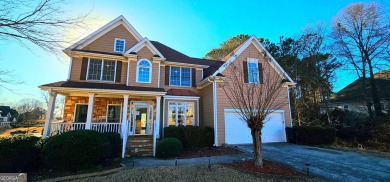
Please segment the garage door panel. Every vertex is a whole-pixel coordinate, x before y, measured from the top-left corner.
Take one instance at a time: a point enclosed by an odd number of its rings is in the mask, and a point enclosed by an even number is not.
[[[252,139],[250,131],[245,122],[241,120],[239,114],[232,112],[225,112],[225,142],[228,144],[241,144],[252,143]],[[285,130],[282,113],[278,112],[270,114],[267,118],[267,120],[264,125],[262,131],[262,143],[275,142],[286,142],[285,135]]]

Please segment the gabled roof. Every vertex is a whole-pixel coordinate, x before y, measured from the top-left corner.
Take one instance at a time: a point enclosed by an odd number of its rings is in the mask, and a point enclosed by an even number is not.
[[[272,56],[264,47],[261,43],[255,36],[251,36],[249,39],[239,46],[234,50],[222,59],[223,60],[225,61],[215,72],[210,75],[213,76],[217,76],[217,74],[223,72],[229,64],[235,60],[244,50],[252,44],[263,54],[266,54],[270,59],[270,64],[277,72],[282,78],[285,78],[289,80],[289,82],[294,82],[289,76],[277,62]]]
[[[134,36],[137,41],[139,41],[143,38],[129,22],[122,16],[122,15],[111,21],[102,27],[97,30],[86,37],[77,42],[66,49],[81,49],[97,39],[103,35],[116,27],[120,25],[122,25]]]
[[[137,52],[142,49],[142,48],[146,46],[154,55],[158,55],[160,58],[164,58],[164,57],[153,44],[149,41],[147,37],[144,38],[139,42],[127,51],[126,50],[125,54],[130,54],[132,52]]]
[[[330,97],[330,100],[334,102],[340,102],[353,101],[351,102],[360,101],[364,101],[365,96],[364,93],[362,86],[362,78],[359,78],[354,81],[338,92],[334,94]],[[378,94],[380,99],[390,99],[390,70],[386,71],[384,71],[377,73],[374,74],[374,76],[377,88]],[[371,87],[369,87],[369,82],[370,82],[368,78],[366,78],[367,88],[367,93],[370,98],[372,94]]]

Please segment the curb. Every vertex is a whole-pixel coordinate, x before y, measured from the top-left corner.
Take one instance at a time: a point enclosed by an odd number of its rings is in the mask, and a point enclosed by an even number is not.
[[[49,179],[43,180],[40,182],[56,182],[70,180],[78,179],[82,178],[91,177],[97,176],[110,174],[118,172],[126,168],[124,167],[118,167],[120,168],[116,168],[104,171],[90,173],[75,175],[60,177]]]

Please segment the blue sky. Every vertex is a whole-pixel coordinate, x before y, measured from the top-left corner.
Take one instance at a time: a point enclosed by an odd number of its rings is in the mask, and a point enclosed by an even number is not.
[[[96,21],[90,22],[90,28],[81,30],[78,36],[89,33],[122,14],[138,31],[144,37],[161,42],[192,57],[202,57],[210,50],[231,37],[240,34],[247,34],[267,38],[276,43],[280,36],[292,37],[300,33],[301,29],[306,25],[318,22],[330,23],[332,18],[341,8],[358,1],[346,0],[274,0],[248,1],[244,0],[236,1],[215,1],[203,0],[195,1],[157,0],[149,1],[145,0],[117,1],[113,0],[107,1],[100,0],[80,1],[73,0],[66,2],[63,7],[71,15],[83,14],[89,11]],[[25,84],[8,86],[15,91],[15,94],[1,88],[0,93],[0,105],[11,105],[23,98],[33,98],[42,99],[38,86],[44,84],[58,81],[67,80],[69,59],[65,57],[59,59],[35,47],[31,51],[14,42],[0,42],[0,69],[12,71]],[[348,72],[339,72],[335,84],[335,92],[357,78]],[[378,0],[387,7],[390,7],[390,1]]]

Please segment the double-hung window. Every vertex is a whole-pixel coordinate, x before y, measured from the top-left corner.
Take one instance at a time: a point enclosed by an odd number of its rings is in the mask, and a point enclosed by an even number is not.
[[[173,86],[191,86],[191,68],[175,67],[170,67],[170,85]]]
[[[194,125],[194,113],[195,115],[194,108],[194,103],[192,102],[169,102],[168,105],[168,124],[169,126],[173,126],[184,125],[184,126],[189,125]]]
[[[120,121],[120,117],[121,111],[120,113],[121,107],[120,105],[108,105],[107,108],[107,122],[110,123],[119,123]]]
[[[114,47],[114,52],[124,52],[125,46],[125,41],[126,40],[122,39],[115,38]]]
[[[248,59],[247,63],[248,69],[248,82],[251,83],[259,83],[259,75],[258,60],[256,59]]]
[[[116,61],[114,60],[106,60],[90,58],[89,60],[88,69],[87,80],[102,81],[115,81]]]

